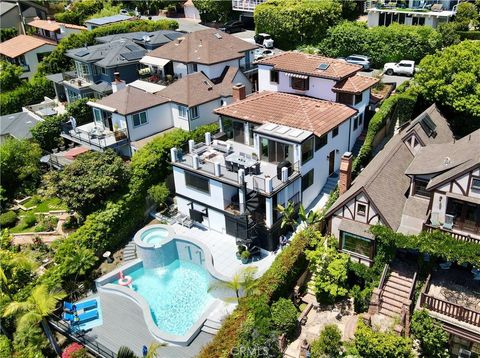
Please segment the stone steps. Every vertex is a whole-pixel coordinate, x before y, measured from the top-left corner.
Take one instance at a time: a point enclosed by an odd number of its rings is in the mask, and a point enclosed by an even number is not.
[[[123,250],[123,261],[125,262],[133,260],[137,258],[136,249],[135,243],[132,241],[128,243]]]

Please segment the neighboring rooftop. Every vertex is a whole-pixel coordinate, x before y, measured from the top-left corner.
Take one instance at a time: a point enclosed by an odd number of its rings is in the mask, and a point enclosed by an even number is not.
[[[4,42],[0,43],[0,54],[10,58],[15,58],[19,56],[35,49],[44,45],[49,45],[56,46],[55,41],[39,37],[26,35],[19,35]]]
[[[153,46],[157,46],[165,44],[169,42],[185,35],[184,33],[176,31],[170,30],[158,30],[160,31],[148,32],[136,32],[117,34],[99,37],[95,38],[98,43],[107,43],[118,40],[123,39],[130,40],[140,45],[147,43]]]
[[[214,112],[218,114],[260,124],[272,123],[309,131],[316,134],[317,136],[321,136],[357,113],[356,110],[348,106],[338,103],[285,93],[263,91],[263,92],[252,94],[245,99],[217,109]]]
[[[362,69],[362,66],[348,63],[344,61],[316,55],[307,54],[299,52],[286,52],[265,58],[256,62],[259,65],[267,65],[272,66],[275,70],[300,74],[329,79],[340,80],[353,75]]]
[[[360,94],[367,89],[370,88],[380,81],[373,77],[369,77],[356,74],[355,76],[349,77],[342,81],[337,83],[332,89],[332,91],[337,92],[352,94]]]
[[[60,30],[60,26],[62,25],[66,27],[67,28],[81,30],[87,30],[87,27],[72,24],[62,23],[51,20],[34,19],[34,20],[28,23],[28,25],[34,27],[54,32]]]
[[[27,139],[32,138],[30,131],[31,128],[37,124],[40,120],[29,112],[19,112],[16,113],[0,116],[0,135],[2,136],[9,135],[17,139]]]
[[[111,16],[91,19],[85,21],[85,24],[91,24],[99,26],[105,25],[107,24],[119,22],[129,20],[133,18],[133,16],[121,15],[115,15]]]
[[[122,65],[131,62],[137,62],[145,55],[146,51],[145,49],[132,41],[128,40],[118,40],[107,43],[68,50],[66,55],[71,58],[83,62],[95,63],[98,66],[107,68]]]
[[[258,48],[258,46],[250,43],[238,38],[215,29],[208,29],[190,33],[171,42],[149,53],[149,56],[153,57],[162,58],[184,63],[189,63],[212,64],[242,58],[245,52]]]

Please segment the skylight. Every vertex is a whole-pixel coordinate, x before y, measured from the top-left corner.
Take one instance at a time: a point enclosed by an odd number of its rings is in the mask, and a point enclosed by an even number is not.
[[[328,63],[321,63],[318,67],[319,70],[323,70],[323,71],[327,69],[328,69],[329,65]]]

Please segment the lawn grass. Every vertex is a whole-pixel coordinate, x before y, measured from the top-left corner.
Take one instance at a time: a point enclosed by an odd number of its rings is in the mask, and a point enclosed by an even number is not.
[[[54,197],[42,200],[35,196],[34,196],[23,204],[26,208],[30,208],[36,206],[35,208],[30,211],[37,213],[47,212],[53,210],[66,210],[67,208],[65,204],[58,198]]]

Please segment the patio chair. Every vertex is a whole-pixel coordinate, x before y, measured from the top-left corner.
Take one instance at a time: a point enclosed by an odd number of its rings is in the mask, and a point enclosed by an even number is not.
[[[435,227],[436,227],[440,226],[439,217],[439,213],[437,212],[432,212],[430,220],[431,225]]]
[[[89,310],[95,308],[97,308],[97,301],[95,300],[89,300],[87,301],[86,301],[75,304],[69,303],[71,302],[64,301],[63,306],[65,310],[72,312],[80,310]]]
[[[78,315],[76,321],[74,322],[79,323],[84,323],[91,320],[96,319],[99,317],[98,312],[96,309],[94,309]]]
[[[452,215],[446,214],[445,217],[445,221],[443,225],[442,226],[443,228],[448,230],[452,230],[453,226],[453,222],[454,216]]]
[[[432,5],[430,10],[435,12],[439,12],[443,11],[443,4],[435,4],[433,5]]]
[[[63,320],[70,322],[74,322],[75,320],[75,315],[70,313],[64,312],[62,315]]]

